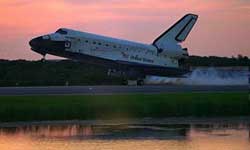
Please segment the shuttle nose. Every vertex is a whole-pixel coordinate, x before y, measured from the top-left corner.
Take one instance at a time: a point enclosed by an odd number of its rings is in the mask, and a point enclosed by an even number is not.
[[[38,37],[33,39],[29,42],[29,46],[30,45],[32,50],[37,50],[41,48],[43,39],[41,38],[43,37]]]
[[[60,51],[65,50],[65,41],[61,40],[61,41],[54,40],[53,41],[49,35],[43,35],[45,36],[40,36],[33,39],[29,41],[29,45],[31,46],[31,50],[41,54],[43,55],[49,53],[53,53],[57,51]]]

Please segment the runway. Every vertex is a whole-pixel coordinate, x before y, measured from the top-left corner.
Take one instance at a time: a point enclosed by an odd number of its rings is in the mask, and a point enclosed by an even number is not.
[[[60,86],[38,87],[0,87],[0,95],[55,95],[71,95],[75,94],[84,95],[95,95],[122,94],[134,94],[138,93],[151,94],[163,93],[190,92],[237,92],[241,91],[244,92],[248,92],[250,87],[246,86],[201,86],[179,85],[147,85],[145,86]]]

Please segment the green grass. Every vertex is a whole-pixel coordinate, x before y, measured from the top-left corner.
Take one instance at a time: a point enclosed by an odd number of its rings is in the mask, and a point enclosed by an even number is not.
[[[121,119],[151,117],[155,118],[170,117],[182,117],[186,116],[205,117],[234,116],[246,116],[250,115],[250,103],[248,99],[248,93],[240,92],[235,92],[229,93],[179,93],[159,94],[113,95],[78,95],[56,96],[0,96],[0,122],[17,121],[57,120],[90,119],[112,119],[117,118]]]

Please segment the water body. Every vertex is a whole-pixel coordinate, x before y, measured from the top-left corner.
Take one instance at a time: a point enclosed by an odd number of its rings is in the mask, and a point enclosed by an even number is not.
[[[22,125],[14,127],[0,127],[0,149],[3,150],[76,150],[129,150],[155,150],[153,149],[162,150],[170,149],[173,150],[250,150],[250,124],[227,124],[219,123],[221,124],[210,123],[212,124],[202,124],[142,124],[102,125],[70,124],[48,125]]]

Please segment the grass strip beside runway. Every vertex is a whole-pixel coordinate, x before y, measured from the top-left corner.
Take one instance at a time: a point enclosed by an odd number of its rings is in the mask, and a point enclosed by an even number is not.
[[[196,117],[208,117],[231,116],[250,116],[250,102],[248,98],[248,93],[244,92],[226,92],[224,93],[179,93],[157,94],[139,94],[117,95],[70,95],[48,96],[0,96],[0,122],[19,121],[32,121],[55,120],[71,120],[76,119],[80,120],[91,119],[120,119],[139,118],[150,117],[154,118],[175,117],[193,116]]]

